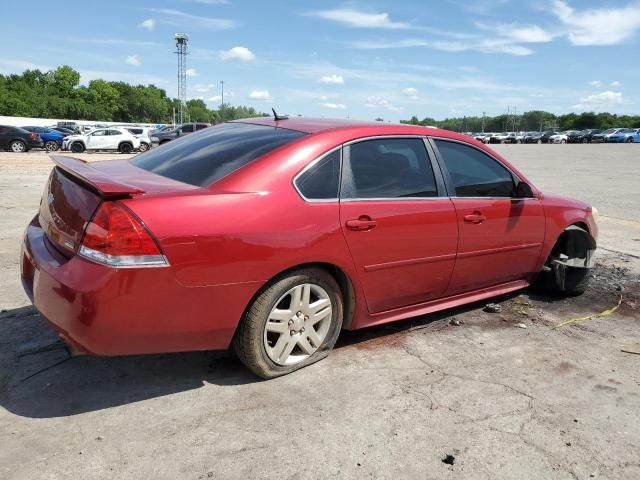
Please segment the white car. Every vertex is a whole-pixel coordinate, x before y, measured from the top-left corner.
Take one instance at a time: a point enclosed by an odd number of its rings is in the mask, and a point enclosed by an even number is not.
[[[568,142],[568,137],[566,133],[566,132],[562,133],[557,133],[549,137],[549,143],[560,144],[560,143],[564,144]]]
[[[86,134],[72,135],[64,138],[62,146],[62,150],[70,150],[75,153],[81,153],[87,150],[116,150],[122,153],[130,153],[140,148],[141,141],[127,130],[123,128],[118,128],[111,127],[98,129]]]
[[[133,135],[140,140],[140,144],[139,151],[144,152],[150,149],[152,145],[151,136],[151,128],[147,127],[129,126],[119,126],[115,128],[125,129]]]

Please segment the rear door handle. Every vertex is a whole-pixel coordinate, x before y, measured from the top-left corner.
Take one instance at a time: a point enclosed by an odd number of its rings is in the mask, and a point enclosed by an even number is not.
[[[357,219],[347,220],[345,224],[348,229],[356,231],[367,231],[373,229],[377,225],[376,221],[365,215],[363,215]]]
[[[472,214],[466,215],[464,216],[464,220],[466,223],[479,224],[485,221],[487,217],[479,212],[475,212]]]

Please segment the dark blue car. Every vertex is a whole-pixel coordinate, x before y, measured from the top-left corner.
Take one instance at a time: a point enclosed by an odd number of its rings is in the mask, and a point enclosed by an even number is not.
[[[30,126],[24,126],[23,129],[33,133],[39,134],[44,143],[44,148],[48,151],[57,151],[61,147],[63,138],[67,136],[60,132],[46,127]]]

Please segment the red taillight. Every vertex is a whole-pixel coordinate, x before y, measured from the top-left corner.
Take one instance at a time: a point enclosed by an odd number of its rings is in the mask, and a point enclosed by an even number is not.
[[[35,133],[30,133],[29,132],[28,137],[31,140],[35,140],[37,139],[39,135]]]
[[[140,266],[162,266],[167,265],[167,261],[157,244],[145,227],[130,212],[127,208],[116,202],[103,202],[86,228],[82,244],[78,253],[87,258],[107,265],[119,267]]]

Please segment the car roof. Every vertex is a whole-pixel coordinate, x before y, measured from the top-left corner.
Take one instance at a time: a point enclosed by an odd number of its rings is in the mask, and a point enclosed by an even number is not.
[[[402,130],[407,130],[407,134],[416,134],[416,131],[423,130],[422,134],[455,138],[460,137],[468,137],[451,131],[417,125],[393,123],[384,123],[380,122],[344,119],[302,117],[292,117],[280,120],[276,120],[272,117],[258,117],[252,118],[235,120],[229,123],[245,123],[275,127],[293,130],[309,134],[313,134],[331,130],[347,130],[363,128],[374,128],[378,130],[380,134],[397,134],[402,133]]]

